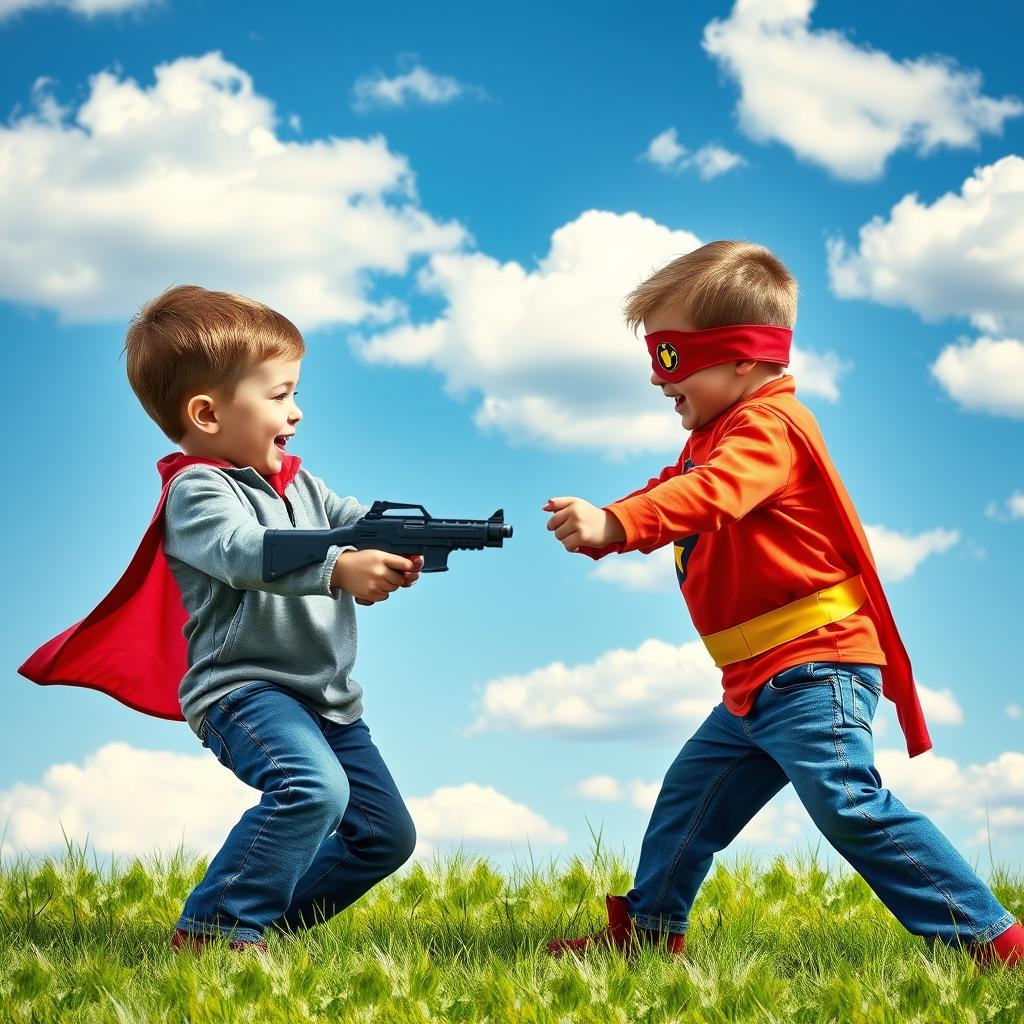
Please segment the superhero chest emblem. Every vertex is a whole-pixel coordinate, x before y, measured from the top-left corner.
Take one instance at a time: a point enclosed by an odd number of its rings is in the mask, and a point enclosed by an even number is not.
[[[674,557],[677,581],[681,587],[685,582],[687,577],[687,568],[689,559],[700,538],[700,534],[692,534],[674,542]],[[683,474],[694,468],[693,460],[687,459],[683,467]]]

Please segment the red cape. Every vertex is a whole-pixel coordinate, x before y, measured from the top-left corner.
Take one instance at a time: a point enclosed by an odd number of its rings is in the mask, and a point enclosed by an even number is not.
[[[153,517],[126,571],[111,591],[90,614],[36,650],[17,670],[21,675],[41,685],[71,685],[98,689],[136,710],[165,719],[184,721],[178,698],[179,685],[187,669],[187,646],[183,631],[188,618],[177,581],[168,564],[163,549],[163,512],[170,483],[184,468],[197,463],[234,468],[233,464],[174,452],[157,461],[163,487]],[[281,497],[298,472],[301,458],[284,453],[282,470],[266,479]]]
[[[920,703],[909,658],[883,590],[871,550],[852,501],[820,438],[820,434],[807,408],[793,402],[787,390],[757,399],[759,405],[766,405],[785,419],[803,440],[820,468],[840,514],[837,518],[857,558],[858,568],[874,612],[873,621],[888,664],[881,666],[884,695],[895,704],[898,720],[905,738],[908,755],[911,759],[933,747]]]

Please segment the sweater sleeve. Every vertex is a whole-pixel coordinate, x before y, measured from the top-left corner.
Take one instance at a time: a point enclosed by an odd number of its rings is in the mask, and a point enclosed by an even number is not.
[[[329,546],[324,561],[299,568],[266,583],[262,578],[264,536],[267,531],[242,504],[228,482],[214,470],[199,468],[185,471],[171,483],[165,506],[164,552],[237,590],[257,590],[287,596],[320,595],[334,598],[341,592],[329,586],[334,564],[343,549],[337,545]]]
[[[676,463],[664,468],[658,476],[650,479],[647,484],[632,492],[620,501],[645,493],[654,487],[670,479],[679,475],[687,453],[686,446]],[[599,548],[584,546],[577,547],[577,552],[597,560],[611,553],[622,553],[626,549],[623,542],[619,542]],[[615,512],[612,506],[604,506],[605,510]]]
[[[332,529],[351,525],[364,517],[370,511],[370,506],[364,505],[353,497],[340,497],[320,478],[311,475],[314,483],[319,491]],[[345,550],[354,550],[347,546]]]
[[[782,494],[788,485],[793,465],[793,454],[785,423],[770,410],[753,406],[737,415],[703,464],[695,466],[685,474],[678,472],[649,483],[646,487],[606,507],[622,524],[627,539],[614,547],[619,552],[638,550],[647,553],[690,534],[715,532],[738,521],[754,510]]]

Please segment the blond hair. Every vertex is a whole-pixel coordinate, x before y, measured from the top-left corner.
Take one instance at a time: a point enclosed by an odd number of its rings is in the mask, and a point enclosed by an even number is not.
[[[241,295],[207,289],[194,285],[182,285],[170,288],[143,305],[130,322],[124,346],[129,383],[146,412],[173,443],[178,444],[185,434],[184,405],[193,395],[216,389],[231,401],[242,378],[262,362],[273,359],[301,359],[307,350],[300,332],[290,320],[261,303]]]
[[[798,284],[780,259],[765,246],[738,240],[721,240],[708,243],[672,261],[648,277],[626,297],[624,312],[626,324],[633,331],[662,305],[680,305],[695,329],[702,329],[733,324],[761,324],[792,328],[796,321]]]

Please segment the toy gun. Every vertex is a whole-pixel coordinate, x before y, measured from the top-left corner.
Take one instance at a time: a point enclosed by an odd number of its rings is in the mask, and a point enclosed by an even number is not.
[[[422,505],[375,501],[366,516],[352,525],[324,530],[271,529],[265,532],[263,554],[263,581],[269,582],[286,573],[324,559],[331,545],[352,546],[360,550],[375,549],[403,555],[423,554],[424,559],[423,572],[448,571],[447,556],[453,550],[503,546],[503,538],[512,536],[513,528],[504,524],[503,510],[499,509],[487,520],[433,519]],[[421,515],[384,516],[387,509],[418,509]]]

